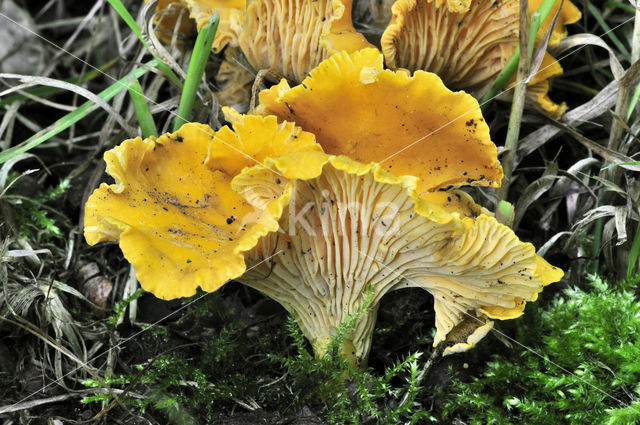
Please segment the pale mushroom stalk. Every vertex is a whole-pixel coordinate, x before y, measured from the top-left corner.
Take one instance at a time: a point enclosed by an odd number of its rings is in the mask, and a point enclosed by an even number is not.
[[[534,301],[543,287],[562,278],[562,272],[535,254],[532,244],[520,242],[514,233],[457,188],[466,184],[496,186],[502,176],[496,150],[475,100],[467,94],[448,91],[437,76],[420,71],[414,75],[383,70],[381,53],[371,48],[349,54],[341,52],[321,63],[301,85],[291,89],[285,81],[262,93],[260,111],[267,116],[243,115],[223,109],[233,126],[214,131],[202,124],[186,124],[175,133],[153,138],[128,140],[106,153],[107,171],[116,182],[99,186],[86,204],[85,237],[90,245],[107,240],[118,241],[125,257],[130,261],[143,288],[164,299],[192,296],[198,287],[214,292],[232,278],[254,287],[292,311],[318,357],[325,355],[331,338],[346,319],[354,320],[354,327],[343,339],[342,354],[355,365],[366,366],[379,300],[390,291],[415,285],[434,294],[437,331],[434,342],[446,354],[469,349],[489,331],[493,319],[511,319],[522,315],[526,301]],[[287,120],[291,115],[300,120],[300,127]]]
[[[544,262],[538,262],[533,245],[520,243],[509,228],[498,223],[471,204],[468,218],[443,224],[429,213],[437,205],[411,196],[415,179],[398,179],[393,182],[385,181],[379,168],[350,162],[346,167],[342,161],[328,155],[320,176],[306,180],[287,180],[280,175],[259,166],[252,172],[240,174],[231,185],[253,201],[254,208],[261,208],[261,200],[271,198],[273,191],[264,191],[264,180],[270,173],[272,179],[292,188],[291,197],[280,220],[280,231],[264,236],[258,245],[247,254],[247,265],[256,265],[238,280],[266,294],[297,314],[298,323],[319,357],[324,355],[335,330],[350,316],[355,316],[354,328],[343,341],[343,355],[355,365],[367,365],[379,300],[389,291],[412,286],[424,288],[434,295],[437,315],[435,345],[445,343],[445,353],[466,350],[487,332],[492,323],[487,318],[516,317],[521,314],[525,300],[533,300],[552,276],[559,274]],[[456,326],[472,318],[478,318],[461,340],[444,339]],[[455,192],[450,195],[462,203],[473,203],[465,194]],[[359,168],[358,173],[346,169]]]

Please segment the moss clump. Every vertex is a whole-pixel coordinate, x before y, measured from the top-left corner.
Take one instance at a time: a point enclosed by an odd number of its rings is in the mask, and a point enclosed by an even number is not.
[[[574,288],[564,290],[564,297],[556,298],[549,309],[543,310],[535,304],[528,306],[525,320],[518,324],[515,340],[531,349],[516,346],[504,355],[493,357],[482,374],[473,378],[469,382],[455,381],[450,388],[438,391],[436,397],[442,401],[440,416],[444,422],[451,423],[457,419],[469,424],[505,424],[516,423],[549,424],[572,423],[627,424],[640,423],[640,361],[640,303],[633,291],[640,280],[640,276],[612,287],[598,277],[589,277],[590,291]]]

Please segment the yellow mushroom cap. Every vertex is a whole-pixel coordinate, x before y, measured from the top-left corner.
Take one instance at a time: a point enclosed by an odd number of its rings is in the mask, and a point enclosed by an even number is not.
[[[532,77],[528,85],[526,95],[528,103],[543,113],[553,118],[558,119],[566,112],[567,106],[565,102],[558,104],[552,101],[549,97],[550,83],[551,79],[562,74],[563,70],[561,66],[557,60],[547,52],[545,52],[543,59],[537,71]],[[508,83],[508,87],[513,87],[516,83],[518,75],[514,75]]]
[[[267,69],[294,81],[301,81],[309,71],[334,52],[344,50],[349,52],[371,46],[362,35],[356,32],[351,21],[351,0],[319,0],[315,1],[301,0],[250,0],[243,17],[239,38],[239,44],[248,61],[256,70]]]
[[[533,245],[519,241],[511,229],[499,223],[465,193],[456,190],[420,193],[425,177],[391,172],[385,162],[356,160],[342,154],[325,153],[313,134],[275,116],[235,115],[233,129],[225,127],[216,132],[202,124],[186,124],[177,132],[156,138],[128,140],[105,154],[108,172],[115,180],[115,185],[102,184],[86,202],[85,237],[91,245],[105,240],[118,241],[125,257],[132,263],[143,288],[164,299],[193,295],[197,287],[213,292],[231,278],[260,290],[297,314],[296,319],[318,355],[323,355],[336,328],[348,317],[356,314],[352,331],[346,335],[343,351],[356,365],[367,362],[379,299],[388,292],[415,285],[434,294],[437,332],[433,345],[448,343],[444,354],[470,348],[487,333],[491,319],[508,319],[520,316],[527,301],[534,301],[544,286],[561,278],[563,273],[536,255]],[[352,82],[354,72],[389,97],[398,88],[395,76],[400,75],[400,87],[410,87],[417,78],[369,67],[349,68],[371,53],[337,54],[320,66],[317,77],[338,63],[346,72],[344,78]],[[440,99],[448,107],[446,95],[420,89],[405,91],[405,98]],[[442,144],[433,143],[434,151],[415,152],[414,161],[420,162],[423,157],[437,157],[443,166],[452,159],[441,154]],[[326,100],[323,84],[308,87]],[[382,99],[375,89],[369,91],[372,100]],[[391,101],[386,104],[393,112],[398,102]],[[406,158],[405,168],[416,170]],[[487,143],[475,155],[483,155]],[[494,148],[490,164],[496,162]],[[354,112],[347,107],[344,116]]]
[[[322,63],[298,86],[291,88],[285,80],[260,94],[260,104],[256,112],[264,115],[273,114],[281,120],[291,121],[314,134],[326,153],[347,156],[361,162],[380,162],[396,175],[413,175],[420,178],[419,191],[431,191],[450,186],[455,187],[468,184],[498,186],[502,178],[502,169],[497,159],[497,148],[491,141],[488,129],[475,98],[463,92],[453,92],[447,89],[437,75],[418,70],[412,77],[407,72],[383,70],[382,56],[376,49],[364,49],[350,54],[343,52],[334,55]]]
[[[105,154],[107,171],[115,180],[115,185],[102,184],[91,196],[86,204],[84,230],[86,241],[92,245],[102,241],[118,241],[125,257],[134,267],[142,287],[163,299],[192,296],[198,287],[213,292],[228,280],[241,275],[245,270],[243,252],[253,247],[261,236],[278,228],[277,222],[283,207],[277,200],[269,203],[260,211],[256,211],[246,200],[231,189],[231,179],[248,165],[252,165],[269,155],[295,151],[296,147],[320,150],[313,137],[290,124],[277,124],[274,117],[266,120],[254,118],[248,120],[249,128],[238,123],[235,134],[226,127],[215,133],[204,124],[187,124],[175,133],[147,139],[130,139]],[[242,227],[247,216],[251,216],[252,226]],[[243,143],[238,145],[239,137]]]
[[[547,52],[545,55],[538,71],[529,83],[527,89],[527,99],[537,108],[550,117],[558,119],[566,112],[567,106],[565,102],[558,104],[554,102],[549,98],[548,93],[550,89],[550,80],[554,77],[562,74],[562,68],[556,59]]]

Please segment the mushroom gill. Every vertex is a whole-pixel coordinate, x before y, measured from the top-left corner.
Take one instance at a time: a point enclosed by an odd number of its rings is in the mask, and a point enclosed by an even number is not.
[[[266,69],[294,81],[301,81],[308,72],[331,54],[342,50],[350,52],[371,46],[362,35],[354,30],[351,20],[351,0],[319,0],[315,1],[301,0],[250,0],[244,13],[239,34],[239,45],[251,65],[257,70]]]
[[[228,45],[237,47],[237,40],[238,26],[242,16],[242,12],[246,6],[246,0],[158,0],[154,20],[156,27],[156,34],[160,40],[170,43],[174,33],[177,29],[177,36],[179,41],[195,35],[200,28],[207,24],[211,16],[218,12],[219,16],[219,23],[212,47],[215,52],[219,52]],[[176,26],[178,19],[180,19],[180,24]]]
[[[372,49],[350,54],[340,52],[321,64],[306,81],[309,93],[292,90],[296,110],[318,107],[304,100],[318,93],[320,103],[337,101],[323,81],[344,78],[352,85],[356,75],[363,85],[347,95],[368,94],[344,111],[333,109],[333,116],[348,115],[371,107],[371,103],[387,97],[388,119],[374,108],[378,120],[351,123],[355,130],[348,132],[339,119],[318,113],[316,119],[343,132],[342,139],[333,140],[307,114],[302,128],[277,116],[240,115],[224,108],[234,123],[215,132],[202,124],[186,124],[179,131],[156,138],[128,140],[105,154],[108,173],[114,177],[115,185],[102,184],[91,196],[86,204],[85,237],[90,245],[107,240],[118,241],[125,257],[132,263],[142,287],[163,299],[192,296],[198,287],[214,292],[231,278],[254,287],[292,311],[318,357],[325,354],[329,340],[347,317],[353,318],[354,324],[343,343],[343,353],[353,364],[366,365],[380,297],[390,291],[411,286],[423,288],[434,295],[437,333],[433,344],[445,347],[444,354],[469,349],[489,331],[493,319],[512,319],[522,314],[526,301],[534,301],[544,286],[560,279],[563,273],[536,255],[533,245],[519,241],[511,229],[501,224],[463,192],[454,189],[442,190],[441,185],[490,184],[481,174],[467,176],[457,161],[461,151],[477,162],[478,167],[500,174],[492,141],[475,139],[466,129],[475,125],[454,126],[447,137],[461,144],[462,151],[446,149],[439,139],[427,140],[410,156],[400,158],[390,170],[384,157],[366,157],[351,147],[378,133],[387,138],[394,130],[400,147],[414,136],[411,132],[404,136],[402,123],[390,124],[397,114],[406,114],[406,124],[415,125],[429,114],[429,102],[436,102],[432,114],[446,116],[463,98],[445,90],[441,82],[421,71],[412,77],[403,72],[382,71],[380,54]],[[425,112],[410,113],[416,106],[406,100],[418,97]],[[439,158],[433,162],[418,162],[418,156]],[[477,134],[485,134],[482,121]],[[317,136],[304,127],[317,129]]]
[[[517,45],[518,39],[518,18],[519,2],[515,0],[475,0],[467,10],[462,7],[451,8],[448,3],[431,0],[399,0],[392,7],[393,16],[381,39],[382,50],[385,57],[386,65],[392,69],[403,68],[411,70],[423,70],[433,72],[440,76],[448,87],[457,89],[474,87],[485,84],[492,80],[502,68]]]
[[[519,0],[473,0],[468,2],[428,0],[397,0],[391,8],[392,18],[381,37],[381,44],[387,66],[394,69],[424,70],[437,73],[450,88],[483,91],[504,66],[517,46],[519,26]],[[552,69],[546,71],[541,67],[540,73],[546,75],[547,81],[529,82],[535,93],[529,96],[533,100],[540,100],[539,109],[552,116],[558,117],[566,110],[566,106],[553,104],[546,94],[549,88],[548,79],[561,73],[563,68],[555,60]],[[559,18],[552,32],[549,44],[554,45],[567,35],[565,25],[576,22],[580,17],[580,11],[569,1],[565,1],[559,14]],[[560,4],[556,4],[537,34],[538,41],[547,30]],[[542,1],[536,0],[529,4],[531,13],[535,12]]]
[[[560,278],[562,273],[537,256],[532,245],[520,242],[511,230],[490,216],[471,213],[476,208],[467,208],[468,216],[461,211],[450,213],[445,210],[457,202],[470,202],[459,193],[449,193],[449,206],[420,198],[415,191],[416,179],[409,176],[397,177],[384,171],[379,164],[363,164],[344,157],[302,153],[271,159],[236,177],[233,182],[235,190],[257,200],[253,207],[261,208],[261,199],[270,199],[264,188],[264,180],[279,181],[283,188],[291,186],[291,196],[280,219],[280,231],[266,235],[247,255],[248,272],[236,279],[263,292],[297,314],[296,319],[318,355],[324,354],[335,329],[350,316],[356,316],[355,327],[345,338],[346,355],[354,364],[365,365],[368,358],[379,300],[390,291],[412,286],[422,288],[432,293],[435,301],[437,331],[433,346],[444,342],[448,353],[471,348],[480,331],[485,333],[491,318],[505,319],[518,317],[522,312],[526,301],[534,300],[545,285]],[[456,326],[472,317],[468,340],[449,345],[444,339]],[[303,166],[305,177],[318,176],[307,179],[296,178]]]

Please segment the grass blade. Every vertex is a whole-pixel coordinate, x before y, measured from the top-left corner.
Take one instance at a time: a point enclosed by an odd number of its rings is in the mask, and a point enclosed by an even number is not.
[[[632,13],[635,13],[636,11],[634,7],[628,4],[626,4],[622,2],[616,1],[606,1],[603,5],[603,7],[608,8],[606,7],[618,8],[624,11]]]
[[[98,108],[98,105],[88,100],[74,111],[66,115],[47,128],[40,131],[28,139],[18,145],[0,152],[0,164],[5,162],[10,159],[39,145],[68,128]],[[149,71],[145,68],[136,68],[126,76],[99,93],[98,96],[106,102],[113,98],[117,94],[128,86],[128,80],[130,76],[138,78]],[[157,61],[153,60],[146,63],[148,67],[156,67]]]
[[[18,74],[0,73],[0,79],[14,79],[24,83],[55,87],[72,92],[87,99],[89,101],[94,103],[112,116],[120,125],[124,129],[130,132],[134,131],[115,110],[101,98],[83,87],[47,77],[24,75]]]
[[[191,116],[196,95],[208,58],[217,29],[219,21],[219,14],[216,12],[209,20],[208,24],[201,29],[198,34],[188,68],[184,86],[180,100],[177,116],[175,118],[173,132],[177,131]]]
[[[132,75],[129,79],[129,87],[128,89],[136,115],[138,119],[143,138],[146,138],[150,136],[158,137],[158,132],[141,87],[137,79]]]
[[[626,277],[629,278],[633,275],[635,269],[638,262],[638,258],[640,255],[640,222],[639,220],[636,230],[635,234],[629,254],[628,265],[627,270]]]
[[[94,69],[80,76],[71,78],[64,80],[65,82],[78,85],[84,83],[104,74],[109,69],[121,59],[117,57],[96,69]],[[26,89],[27,93],[39,96],[45,96],[57,93],[63,91],[57,87],[41,86]],[[28,99],[27,97],[21,94],[17,94],[0,99],[0,107],[8,105],[16,101]]]
[[[150,53],[151,52],[146,42],[142,36],[141,31],[134,19],[120,0],[107,0],[109,3],[131,29],[137,37],[147,49]],[[152,54],[157,63],[155,67],[163,73],[177,86],[182,89],[182,83],[170,67],[159,58]]]
[[[628,51],[620,40],[611,29],[597,8],[589,1],[587,5],[589,11],[603,29],[607,35],[616,46],[621,53],[631,62],[631,56]]]

